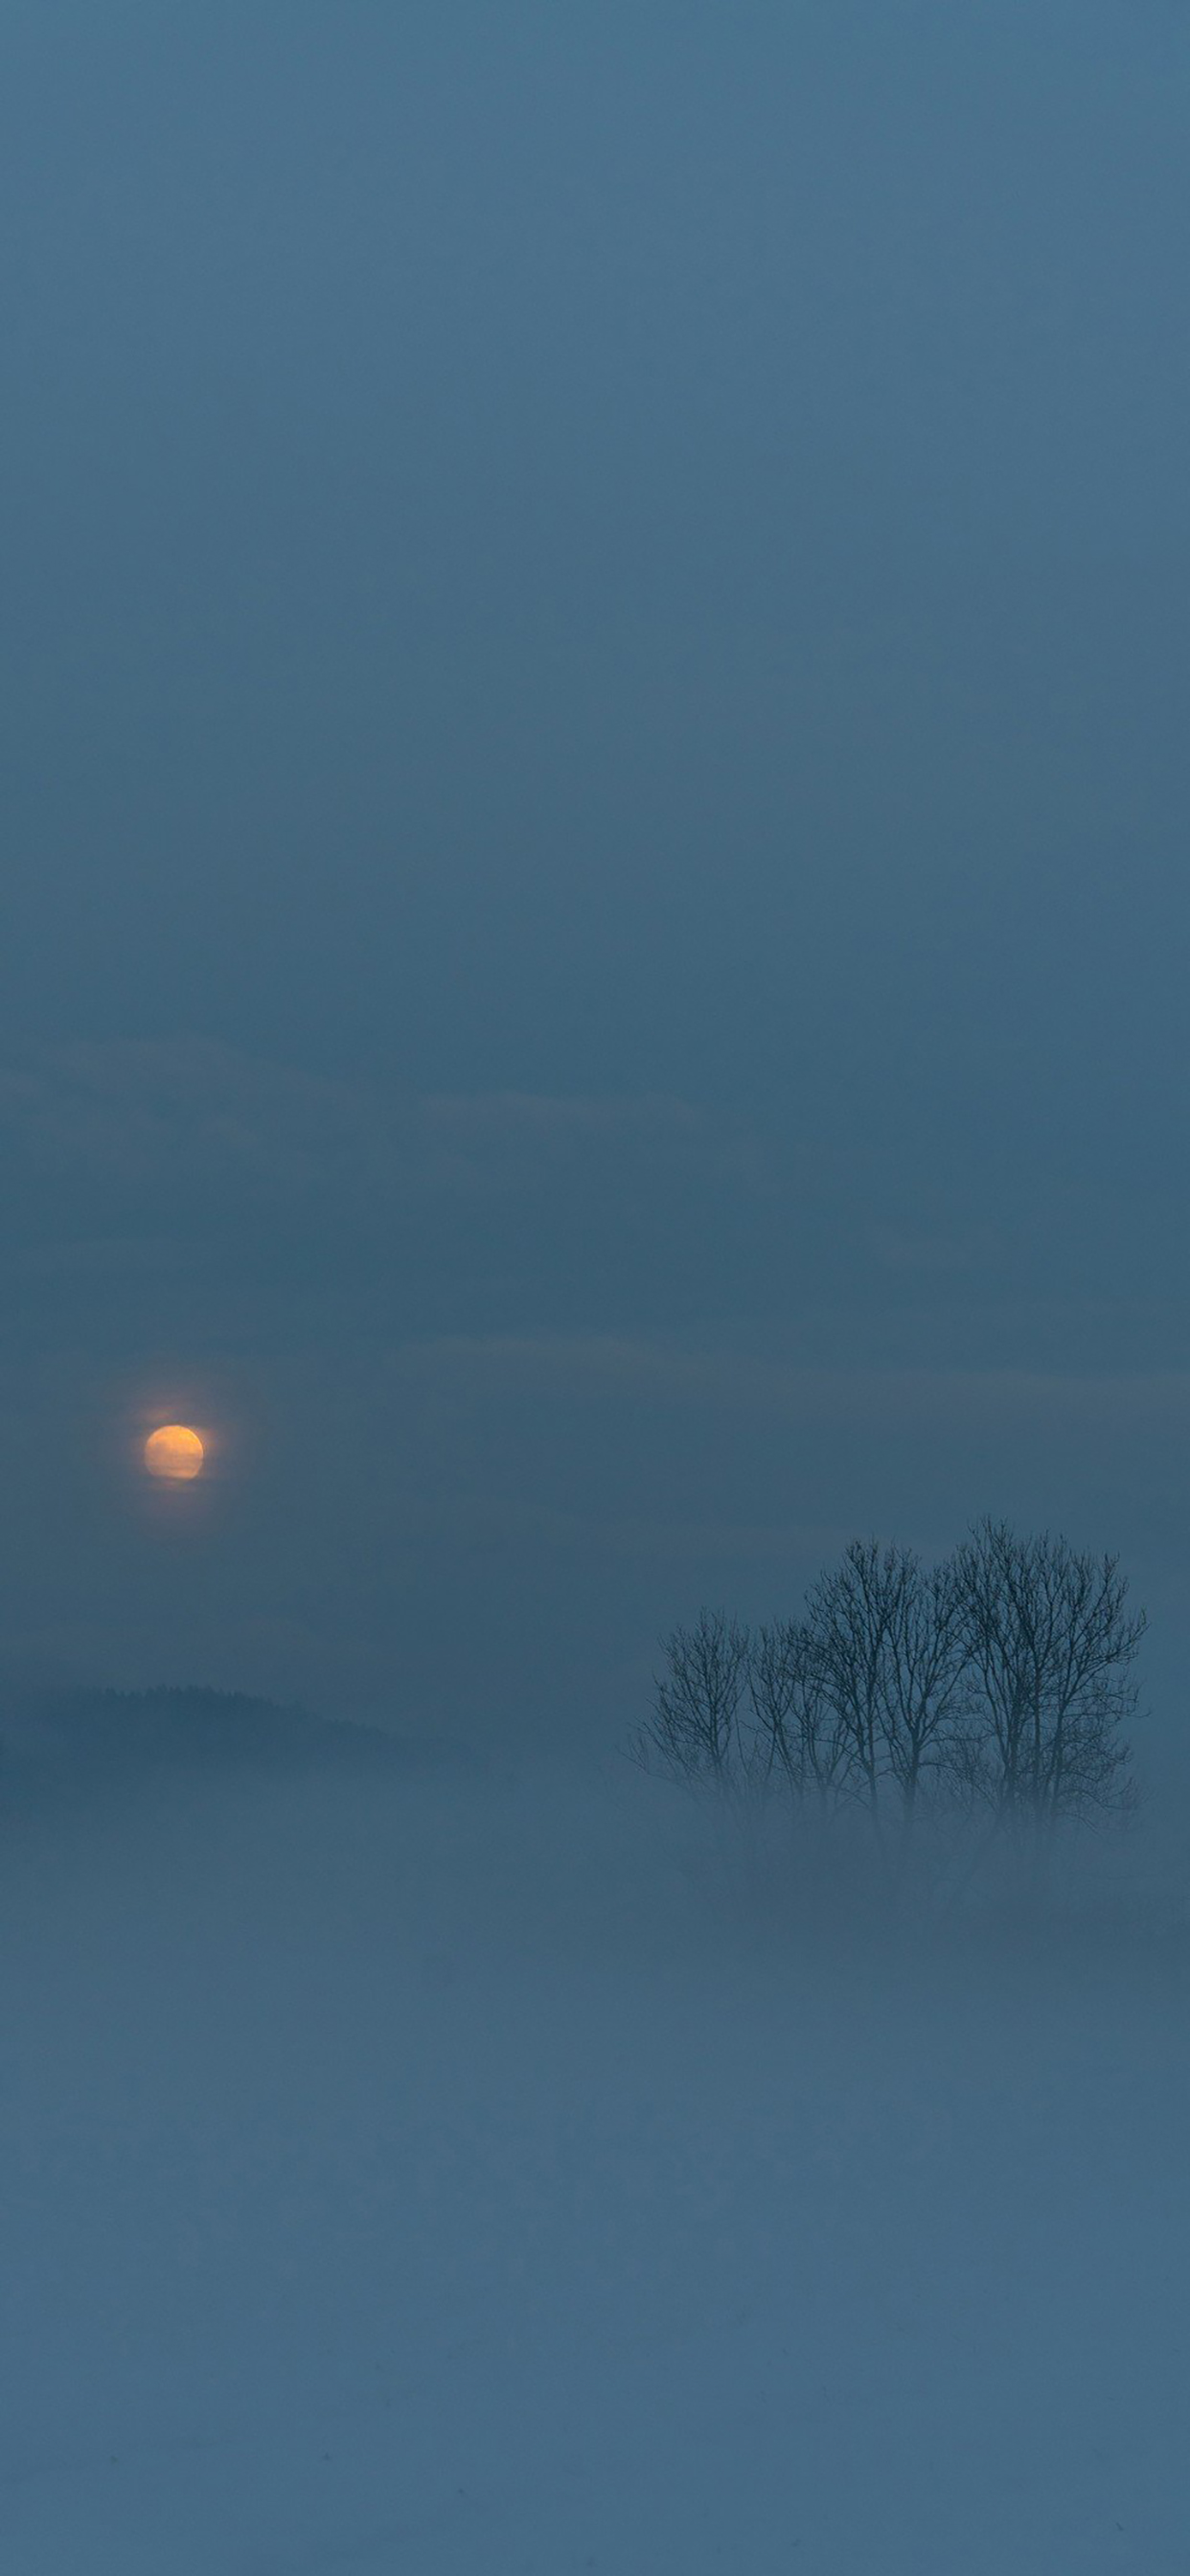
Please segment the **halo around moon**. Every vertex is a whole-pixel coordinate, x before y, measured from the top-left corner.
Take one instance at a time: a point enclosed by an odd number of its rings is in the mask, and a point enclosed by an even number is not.
[[[176,1482],[190,1482],[202,1473],[205,1457],[204,1442],[198,1433],[188,1426],[171,1422],[156,1429],[145,1441],[143,1456],[146,1470],[156,1478]]]

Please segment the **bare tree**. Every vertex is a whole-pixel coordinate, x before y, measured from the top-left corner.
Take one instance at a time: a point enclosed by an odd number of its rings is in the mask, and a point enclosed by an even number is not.
[[[756,1731],[752,1756],[752,1774],[766,1787],[779,1785],[798,1798],[813,1796],[823,1808],[835,1803],[842,1791],[850,1765],[849,1740],[829,1693],[810,1630],[804,1622],[790,1620],[760,1628],[753,1640],[748,1669],[748,1684]]]
[[[851,1542],[838,1569],[823,1574],[809,1592],[806,1618],[813,1664],[846,1746],[848,1785],[876,1821],[879,1816],[895,1640],[906,1574],[904,1553],[869,1540]]]
[[[838,1568],[821,1576],[808,1597],[808,1624],[812,1662],[847,1746],[852,1787],[876,1820],[892,1800],[899,1809],[905,1834],[911,1830],[924,1790],[946,1776],[964,1702],[966,1649],[957,1582],[952,1566],[926,1567],[912,1550],[853,1541]]]
[[[924,1789],[936,1789],[953,1775],[955,1754],[970,1696],[962,1595],[953,1559],[928,1569],[908,1552],[901,1552],[892,1593],[884,1695],[880,1718],[889,1772],[898,1788],[905,1832],[910,1833]]]
[[[1077,1553],[1062,1537],[1021,1538],[1004,1523],[986,1518],[976,1525],[955,1559],[965,1654],[977,1690],[976,1725],[966,1738],[962,1768],[970,1787],[1008,1825],[1052,1826],[1064,1818],[1084,1819],[1129,1807],[1136,1796],[1129,1779],[1130,1750],[1124,1731],[1137,1706],[1137,1690],[1129,1674],[1147,1624],[1143,1614],[1127,1613],[1128,1586],[1115,1557]]]
[[[702,1610],[692,1628],[676,1627],[665,1642],[665,1669],[655,1677],[653,1710],[634,1743],[634,1755],[643,1767],[692,1785],[737,1791],[746,1784],[750,1753],[738,1723],[748,1667],[749,1641],[747,1630],[723,1612]]]

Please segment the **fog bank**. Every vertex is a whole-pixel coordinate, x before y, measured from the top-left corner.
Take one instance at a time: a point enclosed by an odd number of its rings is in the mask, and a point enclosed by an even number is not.
[[[158,1779],[141,1790],[5,1818],[0,1907],[8,1998],[2,2216],[9,2327],[0,2517],[5,2562],[22,2576],[203,2576],[341,2567],[459,2571],[822,2570],[824,2576],[1180,2571],[1186,2123],[1185,1940],[1173,1841],[1159,1881],[1139,1840],[1125,1863],[1088,1865],[1028,1921],[991,1897],[957,1924],[883,1922],[835,1895],[811,1906],[755,1889],[691,1808],[619,1767],[603,1772]]]

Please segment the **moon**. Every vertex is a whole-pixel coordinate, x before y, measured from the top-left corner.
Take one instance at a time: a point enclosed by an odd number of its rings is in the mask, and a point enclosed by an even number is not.
[[[144,1443],[144,1463],[148,1472],[155,1477],[171,1481],[190,1481],[202,1474],[205,1458],[204,1442],[196,1431],[182,1424],[170,1423],[155,1430]]]

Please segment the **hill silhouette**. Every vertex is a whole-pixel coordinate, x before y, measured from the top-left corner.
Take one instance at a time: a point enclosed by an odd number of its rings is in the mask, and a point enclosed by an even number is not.
[[[167,1771],[296,1773],[325,1767],[388,1766],[398,1755],[393,1741],[378,1729],[332,1720],[261,1697],[200,1686],[160,1686],[143,1689],[79,1688],[42,1694],[13,1713],[2,1729],[4,1776],[10,1784],[72,1778],[79,1783],[117,1781]]]

